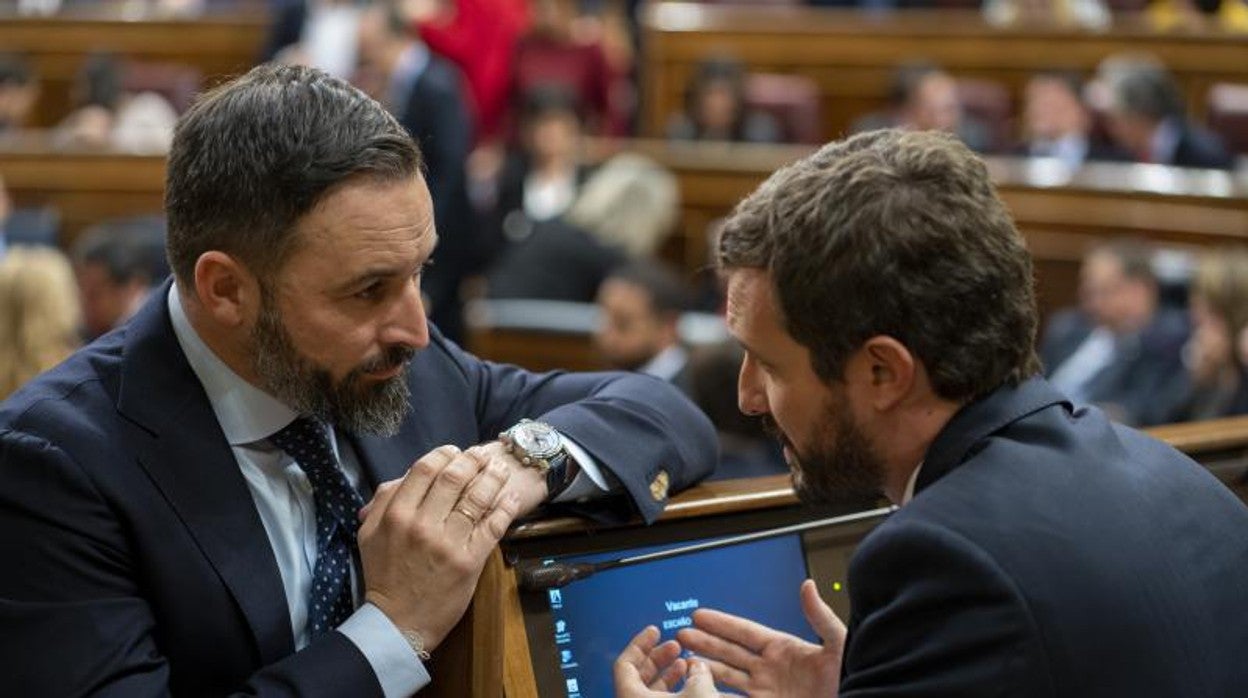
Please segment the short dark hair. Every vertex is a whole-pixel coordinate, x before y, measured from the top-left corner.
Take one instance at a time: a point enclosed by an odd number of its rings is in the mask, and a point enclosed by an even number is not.
[[[1130,238],[1117,238],[1091,247],[1084,259],[1096,256],[1104,256],[1114,259],[1118,263],[1125,278],[1153,283],[1157,282],[1156,274],[1153,263],[1153,248],[1138,239]]]
[[[116,109],[123,95],[123,69],[117,55],[106,52],[96,52],[88,55],[77,76],[80,103],[76,106],[99,106],[109,110]]]
[[[362,175],[391,183],[416,176],[421,168],[420,152],[404,128],[378,103],[344,81],[309,67],[266,64],[255,68],[242,77],[204,94],[178,122],[168,160],[165,199],[168,227],[167,249],[174,274],[182,282],[192,278],[197,259],[208,250],[219,250],[235,256],[259,276],[276,271],[294,249],[293,226],[335,187]]]
[[[1170,118],[1183,118],[1186,110],[1182,93],[1170,73],[1163,67],[1140,62],[1123,66],[1110,75],[1109,82],[1112,93],[1114,107],[1118,110],[1154,121],[1160,121]]]
[[[74,242],[72,253],[74,262],[78,264],[97,264],[105,270],[112,282],[119,285],[139,281],[150,286],[168,276],[168,268],[164,253],[165,236],[163,222],[153,216],[102,222],[91,227]]]
[[[966,401],[986,394],[1004,384],[1015,384],[1040,371],[1033,345],[1037,324],[1031,259],[982,162],[956,138],[944,133],[885,130],[865,133],[824,146],[820,151],[778,171],[736,208],[721,232],[717,256],[720,269],[755,268],[769,272],[785,329],[811,352],[814,371],[826,382],[843,380],[846,359],[873,335],[888,335],[900,341],[924,364],[936,393],[947,400]]]
[[[678,273],[669,266],[657,260],[647,260],[626,265],[613,270],[605,281],[617,280],[644,290],[650,298],[650,306],[655,314],[670,317],[679,315],[689,309],[689,290]]]

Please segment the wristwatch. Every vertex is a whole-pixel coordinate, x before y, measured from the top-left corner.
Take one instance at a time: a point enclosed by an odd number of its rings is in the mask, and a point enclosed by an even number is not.
[[[499,435],[499,439],[506,449],[525,466],[537,469],[545,475],[549,499],[555,498],[570,486],[579,469],[565,447],[562,436],[549,424],[529,419],[523,419]]]

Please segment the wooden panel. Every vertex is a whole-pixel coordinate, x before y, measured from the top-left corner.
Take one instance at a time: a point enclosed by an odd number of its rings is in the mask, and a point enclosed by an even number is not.
[[[49,18],[23,17],[10,13],[0,13],[0,48],[28,55],[41,82],[40,95],[30,127],[51,127],[70,112],[70,86],[86,57],[91,52],[108,51],[129,59],[157,62],[180,63],[200,69],[207,86],[245,72],[258,60],[267,29],[267,19],[259,2],[233,13],[213,13],[198,18],[176,19],[151,17],[134,11],[135,3],[106,3],[99,7],[77,9]]]
[[[46,139],[36,135],[29,135],[21,141],[0,141],[0,174],[15,206],[56,206],[62,217],[62,246],[69,247],[84,228],[107,218],[162,212],[165,165],[164,157],[85,152],[55,152],[44,146]]]
[[[843,135],[856,117],[885,107],[893,67],[903,62],[920,58],[936,61],[958,77],[992,79],[1009,87],[1017,105],[1026,79],[1034,72],[1049,69],[1070,69],[1090,73],[1104,56],[1123,51],[1146,52],[1156,55],[1174,71],[1195,114],[1202,115],[1207,88],[1217,81],[1248,82],[1248,39],[1213,27],[1176,33],[1155,32],[1139,17],[1117,17],[1112,28],[1100,33],[1056,26],[995,27],[985,24],[977,12],[911,10],[881,15],[841,9],[676,3],[653,3],[644,17],[643,96],[642,130],[645,135],[660,136],[667,119],[681,108],[683,91],[700,58],[726,50],[742,58],[751,71],[808,75],[819,86],[825,138]]]

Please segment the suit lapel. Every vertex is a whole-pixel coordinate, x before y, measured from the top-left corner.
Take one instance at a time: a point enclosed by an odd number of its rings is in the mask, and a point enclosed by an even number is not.
[[[234,598],[253,633],[263,664],[269,664],[295,651],[290,618],[279,571],[269,540],[237,463],[198,380],[191,369],[174,335],[166,304],[169,284],[163,285],[130,323],[123,362],[118,410],[143,429],[134,431],[132,445],[142,466],[168,500]]]
[[[971,450],[977,443],[1010,424],[1045,407],[1069,401],[1046,381],[1037,377],[1025,381],[1017,386],[1000,388],[983,398],[964,406],[939,433],[928,450],[915,485],[915,495],[954,469],[969,457]]]

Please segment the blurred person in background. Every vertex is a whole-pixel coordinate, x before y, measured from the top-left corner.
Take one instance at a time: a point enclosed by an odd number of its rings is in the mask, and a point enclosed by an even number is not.
[[[578,31],[579,6],[576,0],[533,0],[533,25],[518,43],[512,77],[511,95],[513,105],[522,103],[523,96],[540,87],[559,86],[572,94],[581,112],[586,133],[605,136],[624,136],[627,130],[626,106],[614,103],[614,83],[623,78],[614,71],[607,59],[600,36]]]
[[[88,340],[94,339],[125,322],[140,308],[153,288],[169,274],[164,245],[164,221],[156,218],[138,218],[101,223],[87,230],[74,243],[72,255],[82,311],[83,333]]]
[[[25,127],[39,93],[38,83],[28,61],[22,56],[12,53],[0,53],[0,134],[17,131]]]
[[[1243,248],[1210,251],[1202,257],[1192,285],[1189,302],[1193,335],[1187,347],[1189,394],[1167,421],[1181,422],[1215,418],[1248,413],[1248,378],[1243,358],[1237,350],[1237,339],[1248,327],[1248,251]]]
[[[1227,169],[1233,168],[1233,158],[1219,137],[1191,122],[1187,115],[1184,98],[1177,84],[1167,69],[1155,60],[1128,56],[1106,58],[1098,72],[1100,99],[1106,102],[1108,127],[1117,144],[1141,162],[1188,167]]]
[[[688,390],[690,398],[708,417],[716,429],[720,446],[720,459],[709,480],[754,477],[787,473],[788,469],[778,440],[768,436],[759,417],[745,414],[737,407],[738,391],[738,379],[745,352],[736,341],[726,341],[696,347],[691,350],[688,365]]]
[[[679,188],[675,176],[661,165],[642,155],[622,152],[603,163],[586,183],[575,202],[565,215],[566,221],[591,233],[603,243],[623,250],[630,258],[643,260],[656,256],[661,246],[671,234],[679,218],[680,210]]]
[[[458,71],[447,61],[431,53],[425,44],[408,33],[406,20],[393,0],[385,0],[372,4],[360,18],[358,41],[360,85],[392,113],[420,146],[426,168],[426,179],[434,204],[434,217],[440,235],[435,264],[426,271],[422,287],[429,300],[429,317],[454,341],[464,341],[463,305],[459,289],[466,278],[478,270],[475,212],[469,202],[465,167],[472,141],[471,122]]]
[[[261,56],[261,62],[276,61],[281,63],[314,66],[343,79],[351,79],[357,64],[357,33],[363,7],[368,3],[358,0],[269,0],[271,24]]]
[[[610,272],[632,260],[644,263],[653,258],[660,245],[667,239],[678,216],[679,196],[674,176],[652,161],[637,154],[623,153],[608,160],[594,172],[565,216],[535,221],[518,212],[507,220],[506,235],[487,278],[488,295],[493,298],[525,298],[593,302],[600,286]]]
[[[518,147],[509,153],[496,183],[491,218],[495,249],[509,241],[521,240],[528,235],[532,223],[550,220],[564,214],[576,199],[591,170],[582,160],[583,133],[581,117],[575,95],[557,84],[536,87],[525,96]]]
[[[889,93],[890,109],[869,114],[856,121],[850,129],[855,133],[886,128],[897,128],[920,131],[939,131],[954,134],[974,151],[984,152],[990,148],[991,136],[984,124],[965,114],[958,97],[956,80],[936,64],[925,61],[917,61],[901,65],[894,74]]]
[[[1176,309],[1161,307],[1150,249],[1131,240],[1118,240],[1095,247],[1084,258],[1080,276],[1080,308],[1057,312],[1048,324],[1038,347],[1049,380],[1077,402],[1096,403],[1115,419],[1129,425],[1146,426],[1166,422],[1180,396],[1173,389],[1175,379],[1183,374],[1182,351],[1190,333],[1186,314]]]
[[[74,277],[70,264],[62,253],[50,248],[15,246],[0,260],[0,400],[6,398],[33,377],[54,366],[70,355],[78,346],[79,309]]]
[[[599,352],[610,368],[639,372],[658,377],[689,393],[688,349],[682,344],[678,327],[681,316],[689,307],[688,291],[679,276],[673,269],[656,261],[636,263],[616,270],[604,281],[599,291],[597,301],[600,311],[599,325],[593,339]]]
[[[1078,169],[1087,160],[1126,160],[1131,158],[1127,153],[1092,139],[1092,116],[1082,100],[1082,83],[1074,74],[1053,71],[1036,74],[1028,82],[1025,89],[1024,118],[1024,141],[1015,152],[1020,155],[1055,158],[1069,169]]]
[[[123,86],[123,66],[116,56],[104,52],[89,56],[76,77],[73,89],[74,111],[56,127],[54,139],[59,145],[92,148],[115,148],[127,152],[160,153],[168,152],[178,114],[167,100],[154,92],[127,93]]]
[[[729,141],[764,143],[778,142],[781,136],[779,124],[768,114],[762,111],[749,109],[745,99],[745,67],[738,59],[728,56],[706,58],[699,62],[695,73],[685,91],[685,112],[672,116],[667,127],[667,138],[674,140]]]
[[[530,25],[530,13],[528,0],[402,0],[400,6],[412,29],[435,53],[448,59],[459,67],[467,81],[475,117],[477,143],[488,145],[501,139],[505,115],[508,111],[517,43]]]

